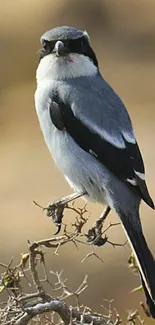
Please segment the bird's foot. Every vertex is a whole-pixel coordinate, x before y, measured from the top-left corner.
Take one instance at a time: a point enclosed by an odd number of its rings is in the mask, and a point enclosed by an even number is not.
[[[85,192],[81,192],[79,193],[74,193],[72,194],[55,201],[51,202],[46,209],[46,215],[51,218],[54,223],[58,228],[55,234],[55,235],[59,233],[61,229],[62,223],[62,221],[64,213],[65,208],[67,208],[69,202],[70,202],[76,199],[85,195],[87,193]]]
[[[65,207],[67,207],[67,203],[65,203],[65,204],[61,202],[61,200],[57,201],[52,202],[54,203],[50,203],[46,209],[47,212],[46,213],[47,216],[52,219],[53,223],[57,226],[57,230],[56,233],[53,234],[56,235],[60,232],[62,224],[63,215]]]
[[[103,223],[105,220],[110,211],[111,210],[109,206],[108,206],[105,211],[102,212],[101,216],[97,219],[92,228],[89,229],[87,235],[86,233],[87,241],[87,242],[91,244],[91,245],[102,246],[107,242],[107,239],[106,234],[104,238],[102,236],[102,229]]]

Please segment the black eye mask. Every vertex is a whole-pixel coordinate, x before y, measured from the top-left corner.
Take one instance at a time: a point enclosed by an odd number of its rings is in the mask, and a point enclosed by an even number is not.
[[[66,55],[72,53],[76,53],[84,55],[88,57],[93,61],[94,65],[98,67],[98,62],[96,56],[89,43],[88,39],[84,36],[76,39],[70,39],[64,40],[62,39],[60,40],[64,43],[66,51],[65,52]],[[42,49],[40,53],[40,60],[45,56],[49,54],[53,51],[55,45],[58,40],[48,41],[46,40],[42,40]]]

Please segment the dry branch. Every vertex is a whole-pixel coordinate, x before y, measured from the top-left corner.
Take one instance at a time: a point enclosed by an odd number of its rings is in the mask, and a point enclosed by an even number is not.
[[[22,254],[20,264],[13,266],[13,259],[7,265],[1,262],[0,267],[4,269],[1,275],[0,293],[5,289],[8,295],[8,300],[0,305],[0,325],[13,325],[42,324],[42,319],[44,324],[61,324],[62,322],[66,325],[71,324],[117,325],[122,323],[121,319],[118,313],[113,314],[110,302],[109,307],[109,314],[103,315],[95,313],[87,307],[80,304],[80,297],[82,293],[88,287],[87,275],[76,290],[69,288],[63,276],[62,272],[47,271],[45,255],[43,248],[49,249],[53,249],[53,254],[59,255],[60,247],[71,242],[76,246],[80,243],[93,247],[93,245],[101,246],[109,243],[115,246],[119,245],[124,246],[124,244],[115,244],[108,240],[107,231],[112,227],[118,224],[110,224],[103,230],[103,225],[106,215],[102,215],[89,231],[86,235],[83,229],[90,217],[85,205],[83,208],[76,208],[74,203],[70,204],[63,202],[63,209],[71,209],[75,214],[75,221],[72,225],[73,231],[69,232],[65,225],[63,235],[33,242],[28,241],[28,253]],[[135,319],[141,320],[137,311],[128,316],[128,322],[135,325]],[[68,305],[65,300],[69,297],[74,297],[76,303],[75,307]],[[31,288],[31,293],[24,292],[23,279],[25,279]],[[93,250],[83,258],[82,263],[89,257],[93,255],[102,261],[102,260]],[[39,273],[40,268],[42,268],[44,275],[43,279],[40,278]],[[50,286],[50,290],[44,289],[47,282]],[[53,206],[50,205],[51,213],[54,213]],[[58,212],[58,204],[54,203]],[[56,314],[59,315],[59,321],[56,317]],[[62,214],[61,216],[61,226],[62,224]],[[55,278],[55,282],[53,284],[53,278]]]

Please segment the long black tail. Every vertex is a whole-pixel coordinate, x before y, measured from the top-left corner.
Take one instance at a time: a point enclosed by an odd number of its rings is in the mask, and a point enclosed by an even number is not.
[[[141,280],[146,298],[147,304],[149,308],[150,313],[153,318],[155,318],[155,261],[150,250],[147,245],[145,238],[142,231],[141,227],[138,227],[138,229],[135,228],[136,223],[133,225],[130,218],[124,215],[125,214],[119,211],[119,213],[125,232],[127,236],[132,249],[135,255],[139,269]],[[134,221],[139,220],[139,214]]]

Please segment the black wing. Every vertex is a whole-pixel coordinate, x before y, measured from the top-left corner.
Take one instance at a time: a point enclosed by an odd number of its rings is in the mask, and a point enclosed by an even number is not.
[[[124,137],[125,148],[119,148],[105,140],[98,134],[89,129],[82,121],[75,116],[69,104],[67,104],[61,101],[56,94],[52,101],[50,108],[50,113],[51,119],[56,128],[60,130],[66,130],[79,146],[84,150],[88,152],[93,155],[111,171],[121,179],[127,182],[129,186],[133,187],[139,191],[142,199],[151,207],[154,208],[153,202],[150,196],[144,179],[143,178],[145,172],[142,157],[137,143],[129,143]]]

